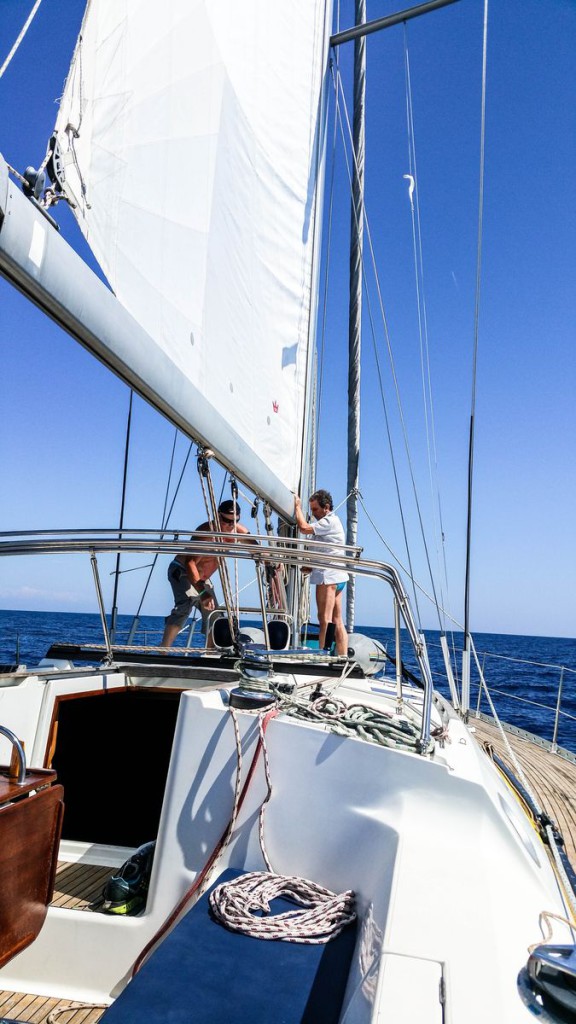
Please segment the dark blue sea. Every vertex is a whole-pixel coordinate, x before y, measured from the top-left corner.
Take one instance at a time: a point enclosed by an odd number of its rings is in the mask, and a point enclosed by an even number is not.
[[[571,639],[479,633],[474,635],[476,650],[497,712],[504,720],[550,740],[554,738],[555,715],[561,686],[560,713],[558,719],[557,743],[576,754],[576,640]],[[103,643],[102,629],[99,617],[93,614],[57,613],[0,610],[0,666],[18,663],[33,666],[43,657],[53,642],[84,643]],[[448,695],[445,679],[438,631],[429,630],[426,634],[429,656],[436,687]],[[134,643],[159,644],[163,627],[163,618],[143,615]],[[358,626],[356,631],[366,633],[385,643],[392,654],[394,647],[393,630]],[[117,642],[127,642],[133,618],[129,616],[118,616]],[[478,671],[472,665],[471,707],[476,710],[478,694]],[[456,633],[448,641],[456,653],[456,663],[461,664],[462,633]],[[408,668],[414,669],[415,665],[409,654],[409,644],[404,644],[403,657]],[[483,695],[479,710],[491,713]],[[185,634],[178,640],[184,643]]]

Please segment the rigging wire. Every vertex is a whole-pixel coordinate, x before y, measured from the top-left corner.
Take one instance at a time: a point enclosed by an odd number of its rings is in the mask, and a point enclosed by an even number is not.
[[[474,655],[480,679],[480,689],[484,691],[493,718],[505,747],[507,755],[532,805],[529,810],[534,813],[538,826],[544,833],[554,861],[563,884],[566,899],[570,906],[572,913],[576,915],[576,900],[573,887],[569,881],[563,860],[563,852],[559,846],[559,832],[557,827],[552,825],[552,821],[540,805],[533,790],[532,786],[519,758],[513,750],[497,713],[485,680],[483,668],[480,663],[474,641],[469,637],[471,648]],[[561,846],[565,845],[561,837]]]
[[[365,294],[371,335],[373,346],[385,423],[398,504],[407,557],[410,565],[410,572],[409,577],[413,584],[414,603],[419,621],[420,615],[417,595],[414,586],[414,574],[412,570],[410,549],[402,500],[388,412],[379,355],[376,340],[375,324],[372,309],[370,295],[366,286],[366,274],[364,273]],[[346,139],[339,106],[338,107],[339,124],[350,189],[352,179],[346,144]],[[334,87],[338,93],[342,92],[342,101],[346,113],[346,108],[340,75],[338,74],[335,80],[333,75]]]
[[[280,565],[274,566],[265,564],[265,570],[268,604],[273,608],[280,610],[287,610],[287,598],[284,583],[284,567]],[[257,535],[261,535],[265,532],[269,535],[273,534],[274,530],[271,519],[272,513],[271,507],[268,502],[263,502],[264,529],[261,528],[260,513],[260,506],[261,502],[259,497],[250,499],[248,495],[240,489],[239,492],[245,500],[251,502],[251,518],[255,521]],[[239,594],[258,581],[258,567],[257,575],[241,588]]]
[[[239,591],[240,593],[239,583],[238,558],[234,558],[234,581],[235,585],[234,594],[234,609],[237,619],[239,619]],[[238,486],[234,477],[230,477],[230,482],[231,492],[233,503],[233,509],[234,533],[236,533],[237,518],[236,507],[238,496]]]
[[[423,248],[422,240],[415,131],[407,26],[404,22],[404,42],[406,97],[406,109],[408,144],[408,155],[410,174],[403,177],[411,179],[410,195],[416,295],[419,332],[423,401],[433,522],[437,561],[440,570],[440,554],[438,546],[438,537],[440,537],[444,577],[448,596],[448,580],[445,539],[443,524],[442,507],[438,474],[438,461],[430,354],[425,286]],[[441,603],[445,604],[441,585],[439,586]],[[436,503],[438,508],[438,520],[436,516]]]
[[[208,449],[200,448],[197,461],[197,465],[201,488],[206,510],[208,521],[219,527],[218,508],[214,491],[212,477],[210,471],[209,460],[214,454]],[[227,564],[225,558],[217,558],[218,571],[222,588],[225,607],[231,632],[235,640],[238,632],[238,617],[234,612],[232,597],[232,589]],[[235,502],[235,482],[231,478],[231,485],[233,498]]]
[[[20,32],[5,61],[0,69],[0,78],[2,78],[10,63],[17,51],[27,32],[29,27],[37,12],[42,0],[36,0],[33,7]]]
[[[337,133],[338,94],[335,98],[334,120],[332,142],[330,187],[329,192],[329,201],[328,224],[323,294],[321,341],[319,357],[318,392],[316,407],[316,438],[319,438],[319,429],[322,399],[325,344],[330,261],[334,197],[335,160]],[[336,25],[340,25],[340,0],[338,0],[336,7]],[[329,66],[330,72],[333,78],[332,71],[334,58],[330,58]],[[339,63],[339,50],[336,50],[336,62],[337,68]]]
[[[365,207],[365,215],[366,233],[368,240],[380,311],[387,347],[403,437],[408,467],[426,560],[429,575],[436,605],[441,631],[442,627],[439,612],[440,603],[436,594],[436,587],[432,571],[429,553],[415,477],[399,385],[392,348],[375,256],[369,219]],[[346,118],[348,139],[352,138],[349,117],[341,80],[339,78],[339,87],[342,94],[342,104]],[[373,334],[373,342],[376,351],[375,333]],[[416,602],[417,615],[419,619],[419,610]],[[401,504],[401,500],[397,489],[398,498]],[[405,544],[407,539],[405,534]]]
[[[119,524],[119,539],[122,538],[122,530],[124,522],[124,517],[127,483],[129,453],[130,445],[133,399],[134,394],[133,389],[130,389],[129,403],[127,421],[123,473],[122,491]],[[117,624],[117,604],[121,557],[121,552],[119,551],[116,557],[116,562],[114,576],[114,582],[110,631],[110,636],[112,643],[115,637]]]
[[[167,525],[168,518],[166,514],[167,508],[169,491],[170,487],[174,463],[176,446],[178,435],[178,429],[175,428],[169,471],[165,495],[162,517],[161,521],[163,525]],[[192,442],[190,442],[188,453],[185,461],[187,461],[192,449]],[[182,478],[182,473],[174,496],[175,498]]]
[[[428,330],[420,209],[415,132],[407,26],[404,22],[404,40],[408,150],[410,175],[404,175],[411,181],[409,194],[411,209],[417,303],[420,345],[424,416],[425,418],[433,529],[438,567],[440,599],[441,605],[439,610],[444,616],[444,622],[441,626],[441,631],[446,628],[446,615],[443,604],[450,605],[448,574],[445,537],[438,468],[438,458]],[[453,662],[458,676],[454,631],[450,626]],[[446,596],[445,602],[442,585],[442,574],[445,582]],[[432,442],[433,461],[431,457],[430,438]],[[441,559],[438,542],[440,537]],[[439,511],[436,518],[436,503]]]
[[[321,339],[319,358],[318,391],[316,414],[316,436],[319,437],[323,379],[328,295],[331,247],[334,195],[335,159],[337,132],[338,102],[338,96],[336,95],[332,144],[328,221],[325,270],[324,277]],[[330,62],[330,69],[332,72],[332,62]]]
[[[361,506],[368,520],[386,549],[387,549],[395,563],[411,582],[413,587],[417,589],[426,599],[452,622],[459,630],[463,630],[463,626],[446,608],[439,608],[436,602],[436,597],[429,593],[416,579],[411,573],[411,569],[406,567],[390,547],[368,511],[359,492],[359,497]]]
[[[170,490],[174,467],[176,447],[179,431],[175,428],[167,482],[166,486],[161,523],[161,533],[168,529],[168,525],[183,479],[186,467],[192,451],[195,441],[190,441],[189,446],[169,509],[168,504]],[[120,574],[145,568],[150,569],[141,597],[139,604],[131,625],[129,643],[137,628],[141,611],[159,555],[157,553],[148,565],[122,570]],[[223,478],[218,505],[221,503],[228,478],[228,471]],[[246,589],[253,581],[249,582],[237,592],[239,593]],[[248,501],[252,500],[242,491],[242,496]],[[207,507],[208,518],[211,518],[209,512]]]
[[[373,345],[375,359],[381,399],[382,403],[388,442],[398,504],[406,552],[410,568],[409,577],[413,586],[414,603],[417,615],[420,622],[420,613],[417,595],[414,583],[414,575],[412,567],[410,549],[402,500],[399,480],[391,433],[388,411],[383,383],[383,379],[376,339],[376,333],[370,295],[366,288],[366,297],[368,317]],[[346,150],[344,148],[348,173],[350,181],[350,172]],[[340,122],[341,133],[344,138],[343,127]],[[366,274],[364,278],[366,283]]]
[[[463,672],[462,688],[469,691],[470,635],[470,627],[469,623],[471,551],[472,502],[476,395],[479,330],[479,312],[481,287],[485,159],[486,90],[487,68],[488,0],[484,1],[483,36],[480,151],[477,254],[473,352],[472,362],[471,401],[469,441],[468,482],[465,583],[464,606],[465,660],[467,667]],[[463,714],[468,712],[468,693],[465,700],[463,692]]]
[[[174,439],[168,479],[165,496],[161,532],[167,529],[168,523],[175,504],[194,442],[190,441],[189,446],[175,491],[168,511],[166,511],[173,467],[178,430],[176,428]],[[159,556],[157,552],[154,556],[137,611],[134,615],[130,631],[129,643],[134,635],[138,625],[138,621],[155,566]]]

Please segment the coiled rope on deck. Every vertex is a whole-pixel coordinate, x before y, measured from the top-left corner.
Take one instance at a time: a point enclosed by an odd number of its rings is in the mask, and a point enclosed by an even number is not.
[[[348,705],[332,696],[323,695],[309,703],[291,701],[289,705],[281,708],[296,718],[324,723],[330,726],[331,730],[341,735],[355,736],[369,742],[392,748],[401,748],[419,751],[420,731],[417,726],[404,718],[394,718],[390,715],[363,704]]]
[[[220,841],[192,885],[174,909],[168,919],[138,957],[132,973],[136,973],[151,950],[193,897],[201,894],[217,861],[230,840],[258,761],[262,757],[267,790],[259,809],[259,842],[267,871],[248,873],[217,886],[208,897],[215,920],[231,930],[262,938],[322,945],[335,937],[356,917],[354,907],[355,894],[351,889],[337,894],[306,878],[280,875],[275,872],[266,848],[264,832],[265,811],[272,794],[272,786],[266,738],[267,725],[281,712],[324,724],[337,734],[352,736],[382,745],[419,751],[420,731],[416,723],[391,717],[363,704],[348,705],[331,695],[323,694],[311,702],[285,695],[272,686],[276,697],[276,707],[257,714],[259,739],[246,779],[241,787],[243,756],[237,713],[233,707],[228,708],[234,728],[237,759],[234,805],[230,821]],[[299,908],[280,914],[270,914],[270,900],[281,896],[292,900]],[[340,683],[352,666],[345,666]]]
[[[265,732],[269,720],[278,713],[278,709],[272,712],[258,714],[259,737],[258,750],[262,755],[267,791],[259,809],[259,838],[262,855],[268,871],[248,873],[217,886],[209,896],[210,907],[215,920],[233,931],[259,938],[311,944],[324,944],[337,936],[345,926],[355,919],[355,893],[351,890],[335,893],[306,878],[295,876],[283,876],[274,871],[266,847],[264,835],[264,814],[273,791]],[[270,914],[270,902],[276,897],[284,897],[299,905],[297,909],[278,914]],[[239,771],[242,757],[239,731],[236,722],[235,730]],[[231,716],[236,721],[236,712],[230,707]],[[256,756],[252,763],[251,772],[255,768]]]
[[[340,934],[344,927],[355,919],[354,894],[351,890],[337,894],[315,883],[297,876],[284,876],[273,873],[251,872],[216,887],[209,896],[210,905],[213,916],[230,930],[262,939],[309,944],[323,944]],[[301,908],[274,915],[270,914],[270,902],[277,897],[283,897],[295,903]]]

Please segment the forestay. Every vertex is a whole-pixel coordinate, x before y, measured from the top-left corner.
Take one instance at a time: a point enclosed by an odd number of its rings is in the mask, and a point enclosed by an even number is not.
[[[315,289],[314,255],[318,248],[316,212],[320,204],[322,130],[321,97],[332,3],[321,0],[293,0],[287,5],[261,0],[174,0],[160,8],[150,0],[92,0],[88,6],[63,97],[56,128],[61,149],[66,191],[75,204],[79,224],[119,300],[153,339],[153,352],[143,351],[134,376],[144,381],[159,349],[169,357],[170,372],[164,373],[162,407],[180,407],[183,375],[208,401],[208,411],[227,425],[213,439],[205,409],[198,415],[193,401],[185,412],[190,435],[204,439],[256,491],[280,494],[291,513],[289,492],[299,487]],[[275,483],[254,479],[254,466],[266,465]],[[238,465],[238,437],[247,445]],[[181,408],[174,420],[182,424]]]

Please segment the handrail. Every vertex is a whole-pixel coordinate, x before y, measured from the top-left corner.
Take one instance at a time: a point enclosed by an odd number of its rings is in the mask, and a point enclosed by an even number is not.
[[[12,743],[18,759],[18,775],[16,780],[18,785],[23,785],[26,779],[26,759],[24,749],[18,737],[8,728],[0,725],[0,734],[6,737]]]
[[[410,638],[419,667],[424,686],[420,743],[422,751],[428,749],[430,740],[432,697],[433,687],[431,672],[423,653],[423,647],[403,584],[397,570],[389,564],[360,558],[361,550],[345,544],[340,546],[307,540],[250,534],[245,541],[240,538],[247,536],[218,532],[205,533],[182,531],[191,540],[183,540],[177,531],[169,530],[172,539],[166,540],[166,531],[151,531],[123,530],[120,538],[117,530],[97,530],[97,536],[89,535],[86,530],[12,533],[0,533],[0,556],[48,554],[88,553],[93,560],[98,552],[144,552],[152,550],[165,554],[199,554],[307,568],[326,567],[338,568],[358,576],[380,579],[389,585]],[[104,615],[104,631],[108,648],[107,626]],[[334,553],[339,546],[341,554]]]
[[[98,528],[94,529],[71,529],[20,531],[0,531],[0,554],[15,554],[38,553],[38,547],[50,543],[50,550],[58,538],[67,543],[72,543],[72,538],[79,538],[78,543],[87,542],[88,537],[92,548],[110,541],[112,546],[106,550],[115,550],[115,544],[121,545],[123,540],[135,540],[150,541],[141,549],[146,551],[152,542],[162,546],[162,550],[169,553],[170,549],[162,545],[173,543],[178,544],[178,552],[185,550],[192,551],[196,541],[201,542],[203,552],[210,538],[215,538],[219,544],[223,540],[228,544],[240,544],[240,538],[246,536],[251,539],[245,543],[258,543],[276,547],[303,551],[310,547],[310,539],[296,538],[287,538],[265,534],[234,534],[212,530],[210,532],[185,529],[156,530],[131,528],[122,530],[122,537],[119,537],[117,528]],[[341,549],[343,555],[349,553],[348,557],[359,558],[363,550],[362,546],[346,544],[340,545],[313,539],[314,551]],[[55,541],[47,542],[41,538],[55,538]],[[74,550],[67,546],[66,551]]]
[[[549,711],[555,711],[555,706],[528,699],[517,694],[516,694],[490,686],[491,695],[495,693],[504,696],[508,699],[513,700]],[[571,714],[568,712],[560,710],[559,715],[570,719],[576,722],[576,716]]]
[[[485,651],[483,652],[477,652],[482,654],[484,658],[488,657],[512,662],[512,663],[528,665],[540,668],[546,668],[556,670],[562,668],[566,671],[576,674],[576,669],[571,668],[568,666],[561,666],[556,663],[544,663],[527,659],[515,658],[509,655],[504,655],[493,652]]]
[[[231,534],[217,532],[192,534],[190,541],[177,536],[173,539],[146,539],[151,535],[158,537],[158,531],[146,531],[124,530],[121,539],[116,531],[100,531],[98,536],[88,536],[84,531],[60,532],[58,540],[5,540],[0,532],[0,556],[51,554],[65,554],[77,552],[114,553],[119,551],[135,553],[153,551],[164,554],[189,554],[219,557],[231,557],[254,561],[280,562],[281,564],[311,567],[334,567],[360,575],[382,578],[398,591],[401,603],[408,608],[408,599],[396,569],[391,564],[346,555],[349,545],[337,546],[315,541],[312,550],[309,542],[251,534],[250,540],[242,541],[237,534],[231,542]],[[413,642],[417,645],[417,634],[414,626]],[[336,547],[340,547],[343,553],[335,554]],[[405,620],[406,626],[410,632],[410,624]],[[29,537],[39,536],[30,532]]]

